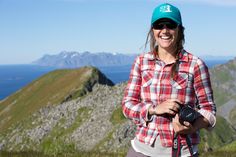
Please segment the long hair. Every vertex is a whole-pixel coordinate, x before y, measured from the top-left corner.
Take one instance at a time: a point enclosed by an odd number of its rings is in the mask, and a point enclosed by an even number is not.
[[[173,78],[177,72],[176,68],[177,69],[178,69],[179,59],[178,57],[180,52],[183,48],[184,42],[185,44],[184,28],[182,25],[179,25],[178,28],[179,29],[178,32],[176,44],[176,50],[175,54],[176,60],[175,64],[172,66],[171,71],[171,77]],[[157,54],[158,50],[158,46],[154,37],[153,28],[151,27],[148,33],[145,44],[145,49],[147,46],[149,42],[150,46],[150,51],[156,54]]]

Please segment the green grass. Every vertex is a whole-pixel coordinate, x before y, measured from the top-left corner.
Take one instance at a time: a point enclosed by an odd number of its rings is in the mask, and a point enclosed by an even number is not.
[[[236,152],[236,141],[233,142],[220,148],[220,151],[232,151]]]
[[[123,114],[122,111],[122,109],[123,108],[119,107],[115,109],[112,114],[110,121],[111,121],[113,125],[120,124],[126,121],[127,120]]]
[[[230,112],[229,118],[231,122],[235,127],[236,123],[236,108],[234,108],[234,109],[230,111]]]
[[[212,152],[204,153],[200,156],[205,157],[236,157],[236,141],[233,142],[222,147]]]
[[[222,89],[218,88],[217,88],[213,86],[213,89],[214,99],[217,106],[218,107],[226,103],[230,98],[230,96],[233,94],[227,93],[225,90],[223,95],[222,93]]]
[[[205,141],[213,150],[216,150],[221,147],[225,145],[226,144],[230,143],[233,139],[233,138],[236,133],[236,132],[229,124],[224,118],[217,116],[217,122],[215,128],[210,132],[207,131],[202,129],[200,133],[200,134],[202,138],[201,142],[199,146],[200,153],[201,152],[203,152],[203,149],[205,145]]]
[[[215,79],[216,77],[217,81],[221,82],[225,82],[233,80],[233,78],[228,70],[226,70],[222,68],[220,69],[213,70],[213,75]]]

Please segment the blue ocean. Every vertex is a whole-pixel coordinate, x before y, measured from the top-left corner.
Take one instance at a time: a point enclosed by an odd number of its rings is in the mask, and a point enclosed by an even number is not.
[[[25,86],[37,78],[53,70],[55,70],[55,68],[51,67],[45,67],[33,65],[0,65],[0,100],[1,100],[12,94],[18,90]],[[116,84],[122,82],[126,81],[128,80],[131,67],[131,65],[128,65],[124,66],[103,67],[98,68],[106,75],[106,76]],[[208,66],[210,68],[218,64],[222,64],[227,62],[229,60],[210,60],[205,62]]]

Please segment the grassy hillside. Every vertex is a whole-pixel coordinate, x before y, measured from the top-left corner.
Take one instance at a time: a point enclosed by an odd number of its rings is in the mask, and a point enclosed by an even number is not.
[[[203,157],[236,157],[236,141],[235,141],[230,144],[224,146],[213,152],[203,153],[200,155]]]
[[[236,83],[235,85],[236,77],[236,58],[233,60],[232,60],[225,64],[217,66],[211,69],[210,70],[212,86],[213,88],[215,101],[217,102],[217,106],[219,106],[223,105],[228,101],[233,98],[236,98]]]
[[[223,118],[219,116],[217,116],[217,123],[213,131],[211,132],[205,131],[207,130],[201,130],[201,142],[199,146],[200,152],[202,152],[214,150],[214,151],[223,146],[233,141],[236,134],[236,132],[228,122]]]
[[[2,132],[11,125],[16,123],[16,122],[21,120],[30,115],[44,106],[53,105],[79,97],[84,95],[88,91],[89,91],[94,82],[98,81],[98,70],[92,67],[85,67],[78,69],[56,70],[49,73],[37,79],[17,92],[1,102],[0,103],[0,120],[1,118],[0,127],[0,132]]]
[[[201,133],[202,140],[200,146],[201,152],[214,150],[212,152],[204,153],[200,156],[213,157],[219,157],[224,156],[231,157],[235,157],[236,152],[235,147],[236,142],[234,142],[236,138],[236,131],[234,127],[236,126],[236,108],[234,107],[231,111],[231,106],[236,106],[236,83],[235,85],[236,77],[236,59],[232,60],[225,64],[214,67],[214,68],[210,69],[212,86],[213,87],[214,95],[215,102],[219,110],[222,107],[227,104],[226,110],[222,113],[218,112],[217,121],[216,125],[212,132],[208,132],[204,130]],[[229,121],[228,121],[222,117],[220,117],[224,115],[229,115],[226,117]],[[227,109],[229,106],[230,110],[228,110],[229,114],[227,114]]]
[[[236,108],[232,109],[234,110],[231,110],[229,117],[230,120],[233,125],[236,126]]]

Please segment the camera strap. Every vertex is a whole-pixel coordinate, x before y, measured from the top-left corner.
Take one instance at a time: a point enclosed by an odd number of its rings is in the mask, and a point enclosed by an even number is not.
[[[172,157],[181,157],[181,152],[182,146],[180,140],[180,136],[176,133],[174,131],[173,138],[172,153]],[[189,151],[191,155],[191,157],[193,156],[193,150],[191,146],[191,142],[187,134],[186,136],[186,140]]]
[[[181,155],[181,147],[182,147],[180,142],[180,138],[178,134],[174,132],[173,137],[172,152],[172,157],[180,157]]]
[[[193,155],[193,151],[190,139],[188,135],[186,135],[186,140],[190,154],[191,154],[192,157]]]

